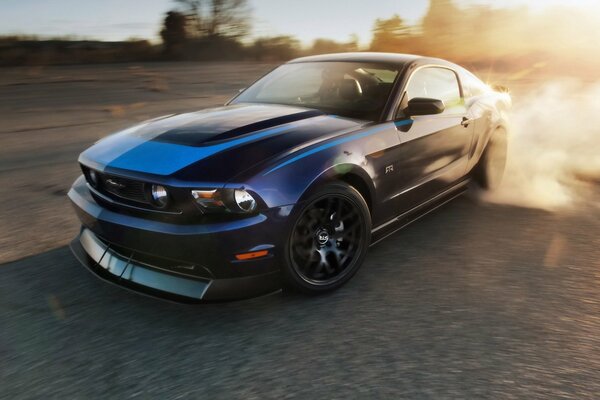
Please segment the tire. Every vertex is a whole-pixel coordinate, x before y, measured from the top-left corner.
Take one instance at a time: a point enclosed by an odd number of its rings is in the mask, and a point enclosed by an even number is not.
[[[304,201],[299,204],[298,210],[293,212],[292,221],[287,237],[281,268],[286,286],[307,294],[319,294],[335,290],[352,278],[364,261],[371,240],[371,219],[369,209],[363,197],[355,188],[345,183],[340,182],[325,185]]]
[[[507,155],[507,135],[506,130],[502,128],[498,128],[492,135],[479,161],[474,170],[474,178],[479,187],[485,190],[494,190],[501,184],[505,170]]]

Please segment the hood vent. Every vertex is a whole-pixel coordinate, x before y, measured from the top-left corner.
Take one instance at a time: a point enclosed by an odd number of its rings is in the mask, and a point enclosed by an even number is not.
[[[190,146],[199,146],[212,144],[240,137],[244,135],[263,130],[298,121],[319,116],[325,115],[322,111],[314,110],[308,110],[300,112],[267,119],[249,124],[207,137],[208,135],[202,134],[198,135],[191,131],[189,127],[178,128],[172,129],[154,138],[153,141],[178,144]]]

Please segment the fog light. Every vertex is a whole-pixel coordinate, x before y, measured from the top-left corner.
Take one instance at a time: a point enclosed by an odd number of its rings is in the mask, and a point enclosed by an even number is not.
[[[93,187],[97,187],[98,183],[98,176],[95,170],[91,170],[91,168],[88,173],[89,180]]]
[[[153,201],[158,208],[163,208],[167,205],[168,201],[168,194],[167,190],[164,186],[160,185],[153,184],[151,188],[151,194]]]

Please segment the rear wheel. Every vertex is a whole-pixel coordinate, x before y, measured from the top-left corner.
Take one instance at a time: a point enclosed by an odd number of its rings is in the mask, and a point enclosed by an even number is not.
[[[501,184],[505,170],[507,155],[507,133],[503,128],[499,128],[493,133],[485,150],[474,171],[474,177],[479,186],[484,189],[489,190],[495,189]]]
[[[307,200],[295,215],[295,219],[289,234],[282,267],[283,274],[289,286],[306,293],[322,293],[336,289],[348,281],[360,267],[365,257],[370,240],[371,224],[369,209],[364,199],[356,189],[344,183],[336,183],[325,186]]]

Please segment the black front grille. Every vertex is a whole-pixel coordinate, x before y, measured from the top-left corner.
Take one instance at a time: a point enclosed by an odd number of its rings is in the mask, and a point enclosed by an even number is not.
[[[104,174],[99,174],[99,187],[108,193],[123,199],[146,204],[151,204],[146,194],[146,184],[142,182],[120,177]]]
[[[167,187],[168,198],[166,206],[158,207],[152,199],[151,191],[152,183],[94,170],[84,165],[80,165],[89,186],[92,195],[97,202],[103,206],[115,211],[133,214],[164,221],[166,220],[183,223],[196,223],[202,216],[194,203],[189,190]],[[183,218],[184,210],[188,211],[189,215]]]
[[[126,203],[133,203],[139,205],[151,206],[152,204],[147,193],[147,184],[144,182],[104,173],[81,166],[87,181],[93,188],[102,194],[117,201],[121,201],[125,200]],[[96,180],[92,179],[92,174],[95,174]]]

